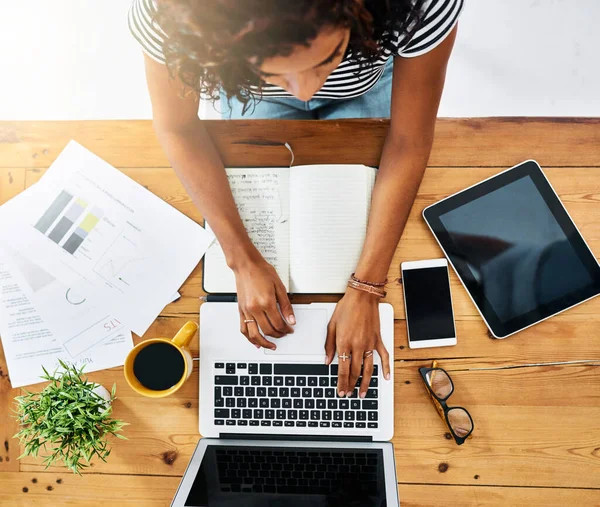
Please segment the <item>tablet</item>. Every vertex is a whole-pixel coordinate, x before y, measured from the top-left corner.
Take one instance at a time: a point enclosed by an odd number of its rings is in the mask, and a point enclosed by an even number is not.
[[[598,295],[600,291],[600,266],[536,161],[529,160],[430,206],[423,211],[424,218],[493,335],[498,338],[504,338]]]

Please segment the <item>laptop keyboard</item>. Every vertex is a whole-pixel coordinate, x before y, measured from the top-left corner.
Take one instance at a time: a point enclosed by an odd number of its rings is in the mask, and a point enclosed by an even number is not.
[[[214,424],[218,426],[259,426],[266,427],[378,429],[378,366],[374,365],[374,371],[365,399],[358,398],[358,388],[363,377],[359,377],[351,398],[339,398],[336,393],[338,364],[327,365],[315,364],[233,363],[215,362],[214,367]]]
[[[380,465],[378,455],[374,453],[345,451],[341,452],[319,452],[287,450],[283,451],[258,449],[253,451],[231,449],[227,450],[217,449],[216,458],[222,492],[296,494],[326,494],[339,489],[350,479],[360,482],[360,489],[367,494],[377,495],[377,476]]]

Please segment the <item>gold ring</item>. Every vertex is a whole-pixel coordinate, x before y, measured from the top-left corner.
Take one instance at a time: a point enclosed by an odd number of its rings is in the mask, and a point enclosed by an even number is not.
[[[345,361],[351,357],[351,356],[344,353],[340,355],[337,356],[343,361]]]
[[[244,322],[245,323],[255,322],[255,320],[251,319],[245,319]]]
[[[372,356],[373,355],[373,351],[371,350],[369,351],[365,351],[363,355],[363,358],[368,358]]]

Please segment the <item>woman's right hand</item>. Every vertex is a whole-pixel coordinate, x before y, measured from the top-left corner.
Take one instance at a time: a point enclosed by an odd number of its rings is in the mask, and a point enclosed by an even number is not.
[[[238,302],[240,317],[240,329],[247,339],[258,348],[264,347],[272,350],[276,350],[276,345],[266,339],[264,335],[279,338],[294,332],[292,327],[296,322],[292,307],[287,294],[286,289],[274,267],[262,258],[235,269]]]

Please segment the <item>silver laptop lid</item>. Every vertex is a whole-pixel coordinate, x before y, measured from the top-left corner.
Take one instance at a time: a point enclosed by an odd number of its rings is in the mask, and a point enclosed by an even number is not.
[[[243,440],[216,439],[204,438],[198,444],[171,505],[175,507],[274,507],[278,506],[295,507],[388,507],[399,506],[394,456],[392,444],[385,442],[370,442]]]

